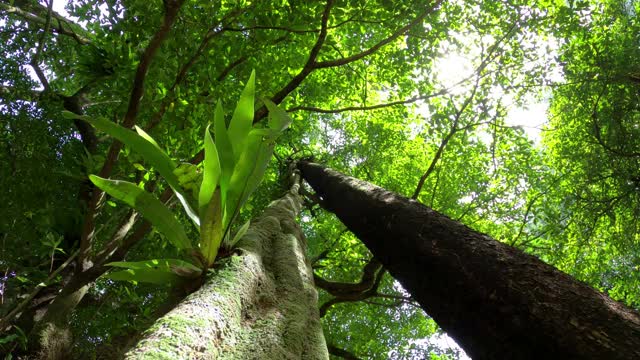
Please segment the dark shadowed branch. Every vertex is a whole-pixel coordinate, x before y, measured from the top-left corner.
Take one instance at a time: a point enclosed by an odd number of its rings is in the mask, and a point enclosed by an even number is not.
[[[338,347],[332,344],[328,344],[327,346],[330,354],[336,356],[340,357],[347,360],[359,360],[361,359],[352,353],[344,349]]]
[[[144,91],[144,81],[149,67],[161,44],[167,37],[182,5],[185,0],[169,0],[165,2],[165,13],[163,22],[160,28],[154,35],[144,52],[136,72],[134,80],[128,107],[122,126],[129,128],[134,125],[140,105],[140,101]],[[84,220],[80,246],[81,251],[79,260],[82,262],[89,254],[95,226],[94,219],[98,204],[103,194],[100,190],[94,189],[90,203],[88,205]],[[104,178],[109,176],[116,161],[117,156],[123,145],[115,139],[110,147],[104,164],[98,175]]]

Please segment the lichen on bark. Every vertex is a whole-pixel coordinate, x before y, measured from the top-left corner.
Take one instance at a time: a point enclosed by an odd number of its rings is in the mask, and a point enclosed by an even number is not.
[[[187,297],[146,331],[141,341],[124,356],[129,359],[329,359],[317,309],[317,296],[310,267],[305,255],[305,240],[296,220],[301,207],[299,195],[299,176],[296,172],[291,189],[281,198],[272,202],[258,219],[253,220],[250,228],[237,245],[237,254],[223,260],[220,266],[211,272],[201,288]]]

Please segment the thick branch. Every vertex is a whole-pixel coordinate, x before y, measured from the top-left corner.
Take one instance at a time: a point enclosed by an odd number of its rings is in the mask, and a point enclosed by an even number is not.
[[[363,274],[360,281],[357,283],[348,283],[328,281],[315,274],[314,275],[314,281],[316,286],[326,291],[330,294],[337,297],[346,297],[355,295],[359,295],[364,292],[371,289],[374,285],[378,273],[382,268],[382,264],[373,257],[363,268]]]
[[[327,0],[327,3],[323,12],[321,20],[321,29],[317,40],[310,52],[308,59],[302,70],[287,84],[270,99],[276,104],[280,103],[294,90],[300,85],[303,81],[316,67],[316,59],[323,45],[327,35],[328,22],[330,13],[334,0]],[[267,115],[267,108],[263,106],[257,110],[254,119],[254,123],[259,121]]]
[[[347,360],[361,360],[357,356],[350,352],[341,348],[339,348],[332,344],[328,344],[327,346],[330,354],[336,356],[340,357]]]
[[[355,284],[351,283],[341,283],[331,282],[321,278],[314,273],[314,282],[316,286],[325,290],[336,297],[322,304],[320,308],[320,317],[324,317],[329,309],[336,304],[344,302],[352,302],[364,300],[377,295],[378,288],[385,272],[380,263],[374,257],[364,266],[363,275],[361,281]]]
[[[133,126],[139,109],[141,99],[144,89],[144,81],[150,64],[161,44],[167,37],[180,9],[185,0],[165,0],[165,14],[163,23],[152,39],[144,53],[137,69],[131,94],[128,108],[122,125],[128,128]],[[81,252],[80,257],[81,263],[88,255],[95,225],[94,218],[99,201],[103,193],[99,190],[95,188],[85,216],[82,235],[80,244]],[[105,178],[109,176],[116,161],[117,155],[122,147],[120,141],[114,140],[109,150],[107,157],[103,166],[99,173],[99,176]]]

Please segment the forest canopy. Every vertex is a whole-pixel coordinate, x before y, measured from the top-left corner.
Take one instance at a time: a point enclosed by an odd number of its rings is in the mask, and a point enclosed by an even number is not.
[[[157,168],[129,145],[81,119],[105,119],[127,128],[142,128],[175,163],[192,163],[202,172],[203,147],[219,101],[228,120],[255,70],[255,127],[265,129],[271,102],[289,115],[292,124],[278,138],[261,183],[231,224],[234,233],[286,191],[283,180],[292,161],[310,159],[416,200],[468,226],[533,255],[634,309],[640,309],[640,19],[640,2],[629,0],[388,1],[384,0],[266,1],[16,0],[0,3],[0,181],[0,316],[11,321],[1,323],[0,353],[20,353],[31,349],[33,317],[62,295],[75,297],[74,305],[65,302],[75,358],[108,358],[129,348],[131,339],[147,329],[175,294],[170,285],[115,281],[107,277],[110,262],[178,258],[182,255],[166,234],[151,226],[126,204],[95,189],[89,175],[129,181],[170,205],[191,239],[200,236]],[[406,292],[375,260],[363,244],[305,187],[300,221],[319,294],[318,306],[329,351],[335,358],[393,359],[457,359],[465,356]],[[329,290],[327,281],[356,291],[342,296]]]

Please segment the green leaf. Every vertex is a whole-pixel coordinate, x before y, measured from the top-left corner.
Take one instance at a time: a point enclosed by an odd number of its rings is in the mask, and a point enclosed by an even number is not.
[[[114,262],[105,264],[109,266],[129,269],[135,272],[138,270],[147,270],[148,272],[155,271],[159,273],[172,273],[180,277],[187,278],[196,278],[202,274],[202,269],[186,261],[175,259],[152,259],[154,260],[149,260],[134,262]]]
[[[288,113],[279,107],[274,103],[270,100],[265,98],[263,100],[269,112],[268,127],[277,131],[282,131],[289,127],[292,121],[292,120]]]
[[[96,186],[115,198],[134,208],[155,226],[160,232],[164,234],[171,243],[179,249],[188,249],[192,247],[183,227],[167,207],[151,194],[131,183],[125,181],[105,179],[91,174],[89,178]]]
[[[111,121],[96,117],[96,118],[85,119],[96,128],[105,132],[128,146],[133,150],[137,152],[163,176],[172,187],[178,184],[177,179],[172,173],[176,165],[173,161],[157,144],[153,139],[141,129],[137,129],[139,134],[144,134],[144,136],[136,134],[135,132],[125,128]]]
[[[132,269],[143,269],[147,268],[162,269],[170,270],[172,266],[173,267],[178,266],[182,267],[189,268],[195,271],[201,271],[198,267],[186,261],[178,259],[151,259],[153,260],[148,260],[133,262],[113,262],[105,264],[108,266]]]
[[[72,120],[75,119],[80,119],[82,120],[89,121],[89,117],[85,115],[80,115],[67,110],[63,110],[62,113],[63,118]]]
[[[220,187],[214,193],[206,208],[205,208],[200,232],[201,238],[200,244],[203,255],[207,263],[207,267],[211,266],[214,262],[224,235],[223,212]]]
[[[261,180],[268,165],[275,145],[275,139],[273,136],[265,137],[264,134],[273,135],[273,133],[263,131],[271,129],[255,129],[250,132],[245,149],[234,170],[230,183],[226,204],[226,214],[224,222],[225,229],[231,223],[244,203],[255,189]]]
[[[10,334],[10,335],[0,338],[0,345],[6,344],[11,342],[19,338],[19,335],[17,334]]]
[[[199,193],[199,206],[200,218],[203,219],[205,211],[209,204],[218,185],[221,173],[221,168],[217,150],[210,133],[208,125],[205,132],[204,147],[205,153],[204,157],[203,178]]]
[[[123,280],[154,283],[159,284],[174,283],[178,282],[184,278],[196,278],[202,274],[202,270],[189,262],[177,259],[155,259],[135,262],[112,262],[105,265],[114,267],[125,268],[128,270],[112,272],[104,277],[116,280]]]
[[[251,129],[253,124],[255,87],[255,69],[251,74],[251,75],[241,95],[233,114],[228,130],[228,135],[232,145],[234,154],[236,160],[239,159],[244,148],[244,144]]]
[[[219,157],[222,172],[220,180],[221,198],[223,204],[225,201],[228,187],[235,164],[232,145],[229,139],[224,117],[223,109],[219,100],[215,108],[214,117],[215,143]]]
[[[138,134],[111,121],[100,118],[90,118],[86,117],[80,117],[85,120],[98,129],[105,132],[128,146],[133,150],[137,152],[150,164],[157,170],[175,192],[188,215],[198,226],[199,224],[199,218],[187,200],[183,190],[180,186],[177,177],[173,174],[176,164],[158,145],[148,134],[141,129],[136,127]]]
[[[123,281],[132,281],[159,284],[171,284],[180,282],[183,278],[172,272],[168,271],[150,268],[145,268],[141,269],[130,269],[108,273],[104,277],[112,280]]]
[[[228,248],[233,248],[241,238],[245,235],[248,230],[250,226],[250,220],[247,221],[247,222],[240,227],[233,238],[228,245]]]

